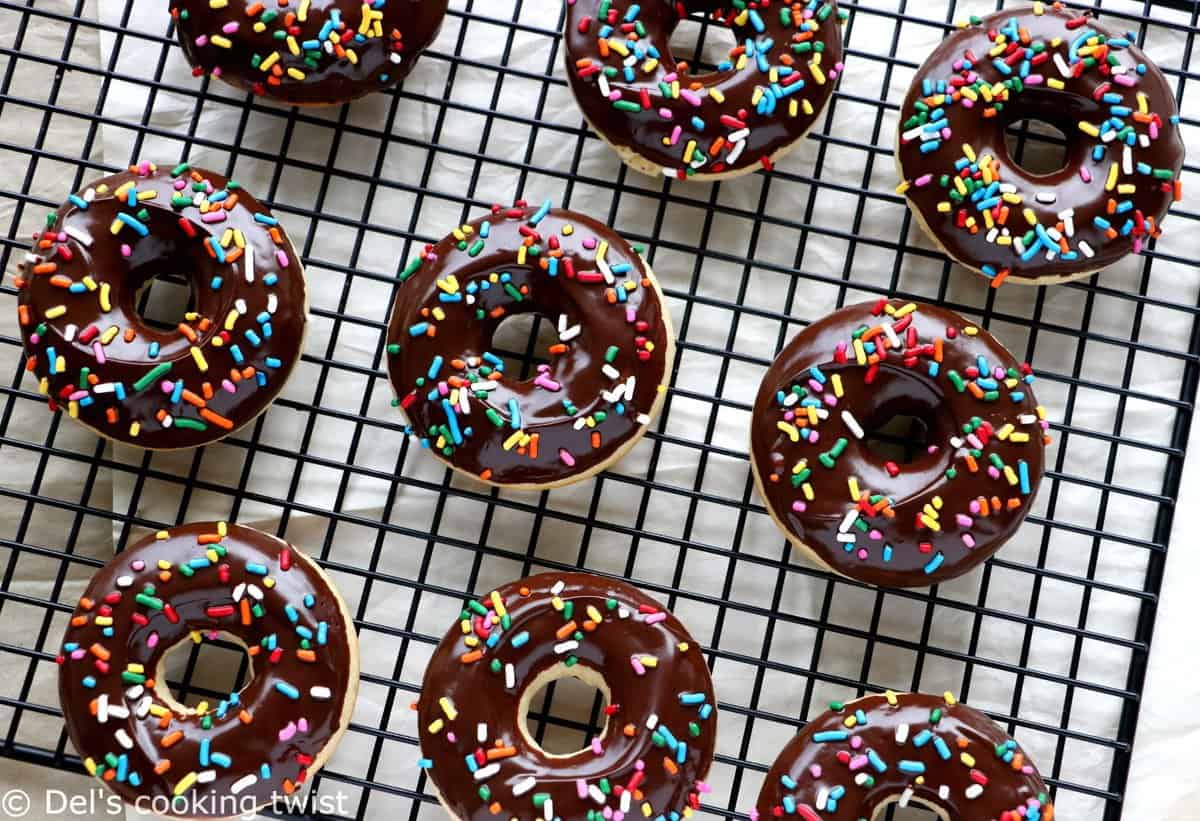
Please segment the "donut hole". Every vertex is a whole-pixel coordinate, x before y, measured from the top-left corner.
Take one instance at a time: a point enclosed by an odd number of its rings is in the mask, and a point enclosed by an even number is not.
[[[191,278],[173,273],[159,273],[149,277],[138,288],[134,296],[134,310],[141,321],[148,327],[163,331],[173,331],[183,321],[188,313],[195,310],[196,297]]]
[[[610,690],[602,674],[591,668],[579,664],[569,667],[561,662],[538,675],[525,690],[519,706],[518,727],[527,744],[551,757],[567,757],[589,749],[593,738],[602,736],[608,726],[605,710],[611,700]]]
[[[245,643],[237,636],[221,631],[214,636],[210,633],[195,633],[201,641],[185,640],[172,645],[162,656],[154,676],[156,693],[164,704],[178,714],[193,714],[200,703],[207,702],[213,707],[221,700],[241,691],[250,682],[252,667]]]
[[[907,806],[903,807],[898,806],[899,797],[895,797],[878,808],[870,821],[951,821],[950,816],[941,810],[924,804],[921,799],[914,797]]]
[[[864,426],[864,441],[868,449],[885,460],[901,465],[912,464],[927,455],[931,439],[932,420],[922,414],[904,413],[884,413]]]
[[[559,342],[555,321],[545,314],[533,312],[508,315],[502,320],[493,333],[489,349],[503,360],[505,378],[512,381],[522,381],[533,378],[537,372],[537,366],[549,362],[551,358],[550,348]]]
[[[684,63],[690,75],[694,77],[715,73],[721,63],[727,61],[732,50],[738,46],[738,35],[730,28],[712,20],[708,15],[697,13],[683,18],[677,24],[669,39],[670,52],[677,64]]]
[[[1058,173],[1068,165],[1071,153],[1071,146],[1064,130],[1048,120],[1033,118],[1025,118],[1012,123],[1005,130],[1006,146],[1011,162],[1032,176],[1044,176]]]

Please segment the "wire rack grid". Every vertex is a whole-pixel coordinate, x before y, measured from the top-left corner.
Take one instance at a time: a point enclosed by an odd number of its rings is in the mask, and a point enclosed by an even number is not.
[[[0,422],[0,612],[0,756],[77,771],[55,698],[55,648],[82,584],[106,558],[151,527],[222,516],[274,530],[321,559],[351,603],[363,648],[362,692],[350,732],[311,793],[346,795],[334,817],[440,817],[428,783],[418,771],[413,701],[427,656],[466,595],[535,570],[577,567],[627,577],[672,606],[706,649],[720,696],[720,741],[703,814],[744,819],[775,751],[828,700],[885,689],[955,690],[1014,732],[1049,777],[1063,818],[1120,818],[1178,486],[1200,373],[1200,240],[1188,202],[1172,210],[1166,237],[1142,256],[1085,282],[1048,289],[993,288],[949,263],[921,234],[895,190],[891,151],[899,101],[925,53],[963,16],[1000,8],[995,2],[884,0],[848,4],[847,69],[821,126],[774,171],[726,184],[685,184],[628,173],[583,125],[566,87],[559,39],[564,5],[552,0],[453,0],[442,35],[401,89],[333,110],[283,109],[188,74],[160,3],[133,0],[0,0],[0,268],[11,272],[44,212],[88,180],[140,158],[191,161],[233,173],[276,209],[303,253],[313,294],[311,331],[300,368],[270,412],[223,443],[191,454],[154,454],[113,447],[45,409],[22,356],[11,281],[0,286]],[[937,301],[978,319],[1034,364],[1055,423],[1046,481],[1026,526],[984,569],[929,591],[881,591],[831,577],[794,556],[753,492],[744,440],[754,388],[776,350],[799,329],[832,308],[885,294]],[[604,218],[642,244],[664,284],[679,336],[675,379],[657,426],[626,460],[594,481],[546,494],[499,493],[452,476],[405,438],[382,369],[385,323],[397,272],[418,248],[494,201],[545,197]],[[1095,1],[1092,6],[1145,41],[1176,88],[1186,139],[1200,144],[1191,59],[1200,13],[1192,2]],[[599,699],[556,697],[552,685],[532,716],[536,737],[579,743],[597,729]],[[195,650],[169,676],[179,696],[219,693]],[[697,20],[678,36],[700,64],[718,53],[723,33]],[[1022,125],[1013,132],[1015,151],[1055,140]],[[513,356],[526,368],[537,360],[537,325]]]

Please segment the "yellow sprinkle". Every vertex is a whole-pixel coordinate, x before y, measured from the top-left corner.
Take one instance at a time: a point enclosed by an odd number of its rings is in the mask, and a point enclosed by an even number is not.
[[[722,92],[718,89],[714,87],[715,88],[710,89],[709,96],[713,98],[717,103],[724,103],[725,98]]]
[[[109,283],[105,282],[100,285],[99,302],[102,312],[107,313],[112,310],[111,297],[111,287]]]
[[[966,752],[964,752],[960,755],[960,759],[963,764],[968,767],[975,767],[976,763],[976,759],[970,754]]]
[[[810,482],[804,482],[801,489],[807,501],[813,501],[815,498],[815,492]]]
[[[197,778],[196,772],[192,771],[183,777],[175,786],[173,792],[175,796],[180,796],[190,788],[195,782]]]
[[[1084,121],[1079,121],[1079,129],[1089,136],[1097,139],[1100,135],[1099,129],[1091,123]]]
[[[599,610],[589,604],[586,609],[589,619],[598,624],[603,621],[603,617]]]
[[[862,341],[860,338],[856,338],[853,343],[856,356],[856,360],[859,365],[866,365],[867,359]]]
[[[134,438],[138,436],[140,432],[140,423],[135,421],[130,426],[129,431],[129,435]]]
[[[444,725],[443,719],[436,719],[428,725],[428,731],[433,734],[439,733],[443,729]]]
[[[1112,191],[1116,186],[1120,169],[1119,163],[1113,162],[1110,167],[1105,187],[1106,191]]]
[[[852,501],[858,501],[862,494],[859,487],[857,477],[851,475],[848,480],[848,487]]]
[[[831,379],[834,391],[836,397],[840,398],[844,396],[843,386],[840,374],[834,373]]]
[[[1016,473],[1011,466],[1006,465],[1003,472],[1006,479],[1010,485],[1014,485],[1018,484],[1018,478]]]
[[[201,372],[207,372],[208,368],[208,364],[201,349],[195,346],[191,346],[190,351],[192,356]]]
[[[66,368],[66,364],[65,359],[62,355],[56,356],[55,369],[54,373],[61,373],[65,372]]]
[[[962,147],[963,155],[972,163],[976,163],[977,157],[973,148],[970,144],[964,143]]]
[[[509,451],[519,443],[523,434],[523,431],[517,430],[505,440],[502,446],[505,451]]]
[[[891,690],[887,690],[885,693],[885,697],[890,705],[895,706],[898,704],[897,694]]]
[[[288,76],[296,80],[304,80],[306,75],[301,71],[294,67],[288,67],[287,72]]]
[[[210,42],[214,45],[226,49],[231,49],[233,44],[230,39],[222,35],[214,35],[210,37]]]
[[[439,704],[448,720],[452,721],[456,719],[457,715],[457,711],[451,700],[447,697],[443,697],[439,699]]]
[[[280,57],[279,52],[273,52],[261,62],[259,68],[261,72],[266,72],[279,61]]]
[[[222,537],[226,537],[228,530],[226,521],[219,521],[217,525],[218,535]]]
[[[49,319],[54,319],[64,315],[67,311],[66,305],[61,304],[46,310],[45,317]]]
[[[953,706],[957,704],[957,699],[955,695],[950,691],[946,691],[943,695],[945,701],[948,705]]]
[[[306,22],[311,3],[311,0],[302,0],[298,13],[298,20],[301,22]]]
[[[777,424],[778,429],[786,434],[791,442],[798,442],[800,438],[799,433],[795,426],[781,419]]]
[[[68,415],[72,418],[78,418],[78,402],[73,400],[68,402]]]
[[[502,618],[507,612],[503,600],[498,591],[492,591],[490,597],[495,613]]]

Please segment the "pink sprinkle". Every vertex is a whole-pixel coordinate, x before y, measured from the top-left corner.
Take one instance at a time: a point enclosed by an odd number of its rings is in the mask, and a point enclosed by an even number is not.
[[[102,365],[106,363],[106,356],[104,352],[103,347],[99,341],[95,341],[93,344],[93,352],[96,363]]]
[[[457,738],[455,733],[452,731],[447,732],[447,739],[449,743],[456,743]]]
[[[660,117],[665,120],[669,120],[673,119],[673,112],[669,108],[660,108],[658,112]]]
[[[280,249],[276,249],[276,259],[280,266],[284,268],[288,267],[290,265],[290,261],[286,253]]]
[[[916,187],[923,187],[931,183],[933,179],[933,174],[926,174],[919,177],[913,182]]]
[[[577,794],[579,798],[584,799],[588,797],[588,790],[586,781],[583,779],[576,779],[575,783],[577,790]]]
[[[181,191],[185,189],[187,184],[184,178],[181,177],[174,182],[173,187],[176,189],[174,190]]]
[[[1026,85],[1040,85],[1044,83],[1044,76],[1039,74],[1037,75],[1030,75],[1024,78],[1022,82]]]
[[[160,383],[161,390],[165,393],[171,393],[174,389],[174,382],[167,380],[165,380]]]
[[[646,669],[637,656],[632,656],[630,660],[631,661],[631,665],[635,671],[639,676],[644,676],[646,672]]]
[[[1081,166],[1079,172],[1081,179],[1086,183],[1090,183],[1092,180],[1092,175],[1089,169],[1085,166]]]
[[[583,247],[588,250],[594,250],[597,246],[597,240],[592,236],[587,236],[583,241]]]
[[[120,247],[120,251],[123,257],[128,258],[132,255],[132,249],[130,245],[126,244],[122,244]]]
[[[634,308],[630,306],[626,310],[626,319],[627,323],[632,324],[636,321],[636,312]]]
[[[278,732],[278,739],[283,742],[289,741],[295,736],[297,728],[295,722],[288,722],[288,724]]]
[[[665,621],[667,617],[667,612],[658,612],[647,616],[644,620],[646,624],[656,624]]]
[[[307,733],[309,729],[309,725],[306,718],[303,717],[298,720],[298,727],[300,732]]]
[[[145,565],[143,560],[138,559],[131,562],[131,569],[136,571],[140,571],[144,569]]]
[[[602,744],[599,738],[595,737],[592,741],[591,749],[596,756],[600,756],[603,755],[604,749]]]
[[[816,444],[819,440],[819,433],[814,429],[809,428],[809,433],[808,440],[810,444]]]
[[[678,142],[682,134],[682,130],[680,126],[676,125],[673,130],[670,137],[670,141],[671,145],[676,145]]]
[[[865,755],[860,755],[851,759],[848,766],[852,772],[859,770],[868,765],[869,761],[868,757]]]
[[[860,548],[857,553],[857,555],[860,560],[865,561],[869,556],[869,552],[864,548]]]
[[[32,345],[37,345],[40,340],[40,335],[35,333],[30,335],[30,341]]]
[[[222,388],[230,393],[236,393],[236,386],[228,379],[224,379],[222,382]]]
[[[1119,75],[1112,75],[1111,78],[1115,83],[1129,87],[1134,87],[1137,83],[1136,79],[1130,75],[1126,74]]]
[[[961,539],[968,549],[974,549],[976,543],[973,537],[970,533],[963,533]]]
[[[611,90],[608,96],[608,99],[613,102],[619,101],[622,97],[621,91],[617,90]]]
[[[239,28],[239,23],[235,21],[226,24],[222,27],[222,31],[227,34],[233,34],[237,32]]]
[[[792,509],[794,512],[801,513],[805,512],[807,506],[804,501],[797,500],[792,502]]]
[[[195,44],[199,47],[203,47],[207,45],[208,39],[206,35],[202,35],[195,38]]]
[[[569,467],[575,467],[576,461],[572,454],[565,449],[559,449],[559,457],[561,461]]]
[[[872,529],[868,534],[870,539],[877,541],[883,540],[883,534],[877,529]]]
[[[981,512],[981,508],[977,500],[972,500],[969,505],[969,509],[970,509],[972,513],[977,515]]]
[[[988,467],[988,472],[989,476],[994,479],[998,479],[1000,476],[1000,471],[993,465]]]
[[[672,72],[663,76],[663,81],[669,84],[674,82],[678,77],[678,72]]]
[[[206,223],[216,223],[226,221],[226,213],[224,209],[213,211],[211,211],[201,216],[202,221]]]
[[[71,653],[70,656],[73,660],[79,660],[83,658],[87,655],[87,651],[83,648],[79,648]]]
[[[856,750],[861,748],[863,744],[863,740],[861,736],[856,735],[851,737],[850,743],[852,748]]]
[[[970,528],[973,524],[973,519],[963,514],[956,514],[956,521],[962,528]]]
[[[680,89],[680,97],[695,107],[698,107],[702,105],[702,98],[697,94],[689,89]]]
[[[810,773],[813,778],[821,778],[823,771],[822,767],[818,764],[813,764],[809,770]]]
[[[156,632],[152,632],[147,639],[147,646],[150,648],[154,648],[158,644],[159,640],[159,634]]]
[[[68,401],[78,401],[88,395],[88,390],[78,390],[68,395]]]

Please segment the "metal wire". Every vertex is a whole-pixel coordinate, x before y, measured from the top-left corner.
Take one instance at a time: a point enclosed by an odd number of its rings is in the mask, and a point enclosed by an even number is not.
[[[13,376],[0,390],[0,467],[20,459],[30,470],[0,477],[1,503],[19,512],[16,530],[1,537],[0,609],[40,612],[39,631],[0,638],[0,665],[8,685],[0,695],[0,756],[79,770],[64,733],[43,731],[59,714],[52,681],[59,628],[75,603],[60,596],[68,580],[91,572],[101,561],[76,552],[86,522],[110,522],[120,547],[137,531],[169,524],[142,515],[146,500],[166,487],[178,498],[177,522],[201,493],[228,497],[230,519],[249,506],[275,508],[282,534],[293,517],[324,522],[324,542],[304,545],[328,570],[361,586],[355,618],[360,634],[386,638],[396,654],[389,674],[364,671],[363,684],[378,702],[371,721],[356,720],[345,743],[366,754],[365,770],[324,769],[312,791],[351,790],[350,817],[439,814],[424,775],[397,777],[393,759],[416,761],[414,729],[395,718],[420,689],[420,660],[439,638],[424,611],[477,589],[495,561],[518,572],[579,566],[627,576],[675,609],[708,613],[703,640],[715,675],[736,671],[745,687],[720,692],[723,736],[704,813],[743,819],[778,743],[816,711],[829,688],[852,694],[954,678],[964,699],[1002,678],[1007,697],[988,711],[1012,732],[1040,739],[1050,754],[1039,761],[1063,807],[1075,799],[1115,820],[1121,813],[1162,574],[1200,372],[1200,309],[1195,292],[1156,289],[1152,276],[1196,266],[1185,242],[1148,250],[1129,288],[1105,276],[1063,287],[1080,306],[1073,322],[1047,310],[1046,293],[1022,301],[956,286],[964,275],[922,241],[906,213],[894,234],[874,231],[876,207],[904,208],[888,182],[897,104],[843,88],[830,103],[829,124],[844,110],[861,113],[853,134],[828,124],[814,131],[815,157],[733,185],[691,185],[594,170],[607,149],[575,119],[566,125],[548,109],[565,90],[555,14],[530,14],[537,0],[455,0],[439,45],[424,57],[446,76],[443,96],[391,91],[386,119],[371,128],[351,119],[348,106],[332,116],[247,99],[233,140],[205,136],[206,112],[230,105],[229,92],[202,80],[180,85],[162,78],[175,43],[169,26],[132,25],[133,0],[118,24],[97,21],[84,0],[0,0],[0,20],[11,21],[14,39],[0,44],[0,121],[18,110],[41,121],[34,132],[0,131],[0,215],[5,215],[0,267],[9,271],[27,248],[29,226],[64,193],[40,184],[42,168],[73,168],[75,186],[122,165],[123,158],[95,158],[102,128],[131,131],[131,160],[149,139],[174,138],[187,150],[212,149],[275,168],[271,190],[257,192],[285,217],[311,226],[301,251],[307,265],[342,279],[340,299],[311,310],[330,332],[323,351],[311,343],[302,360],[314,390],[281,398],[272,412],[302,419],[295,448],[264,437],[264,418],[221,445],[243,461],[233,488],[206,478],[202,453],[166,464],[147,453],[130,462],[98,441],[81,449],[62,435],[62,417],[46,415],[14,333],[0,333],[0,370]],[[506,494],[412,468],[426,457],[405,445],[390,468],[364,458],[374,440],[403,436],[398,416],[372,413],[371,395],[387,390],[382,364],[385,309],[366,317],[346,310],[356,282],[391,288],[394,274],[358,266],[366,243],[383,240],[406,246],[398,266],[430,236],[421,217],[430,201],[456,203],[464,217],[491,203],[479,189],[485,166],[516,174],[518,196],[538,178],[563,190],[562,203],[618,220],[625,202],[651,200],[653,218],[622,230],[658,257],[691,261],[691,271],[666,290],[676,310],[679,362],[708,362],[714,375],[708,391],[680,383],[670,390],[658,429],[648,435],[644,469],[606,473],[590,485],[579,508],[557,504],[553,494]],[[778,327],[776,350],[811,316],[801,306],[805,289],[833,288],[837,303],[882,294],[935,300],[1010,331],[1036,366],[1048,345],[1074,348],[1064,367],[1039,373],[1058,401],[1053,455],[1038,507],[1026,526],[1036,546],[1029,561],[1002,551],[970,589],[882,592],[831,577],[794,558],[751,490],[744,447],[723,441],[724,418],[748,416],[748,398],[726,389],[735,370],[766,367],[771,352],[741,350],[739,328],[763,322]],[[865,2],[848,4],[847,63],[881,78],[880,90],[904,86],[922,57],[902,47],[911,27],[947,30],[971,3],[893,2],[886,8]],[[1167,67],[1188,131],[1200,125],[1184,93],[1200,76],[1189,69],[1200,13],[1192,2],[1092,2],[1143,39],[1182,39],[1182,64]],[[601,702],[568,719],[556,714],[552,687],[530,720],[538,738],[555,726],[586,736],[597,729]],[[107,93],[127,84],[150,90],[141,122],[119,121],[104,113]],[[282,499],[255,487],[254,460],[286,460],[295,472]],[[318,179],[312,208],[276,198],[284,171],[308,172]],[[372,165],[333,167],[339,140],[374,138],[382,146]],[[309,129],[333,132],[328,164],[288,156],[287,150]],[[325,401],[330,381],[350,374],[367,385],[357,413]],[[324,209],[334,184],[360,184],[366,191],[359,218]],[[494,72],[497,88],[491,101],[454,96],[461,72]],[[319,426],[335,422],[349,431],[344,460],[311,451]],[[468,45],[468,34],[480,25],[503,34],[500,63],[483,63]],[[488,152],[492,131],[519,125],[531,132],[524,156]],[[388,488],[377,517],[346,506],[355,484],[366,480]],[[373,219],[372,201],[396,193],[410,198],[406,228]],[[300,492],[306,469],[337,475],[331,505],[315,504]],[[269,121],[282,134],[279,152],[242,144],[251,115]],[[349,260],[326,259],[313,235],[323,228],[354,235]],[[402,176],[389,176],[383,158],[388,145],[420,150],[426,161]],[[93,496],[104,475],[119,476],[132,487],[126,504],[113,510]],[[189,103],[191,115],[180,127],[165,128],[152,116],[163,95]],[[62,117],[87,124],[78,152],[66,153],[49,138]],[[568,167],[543,167],[534,146],[545,137],[573,146]],[[426,494],[430,518],[413,524],[393,518],[399,496]],[[565,526],[579,541],[575,555],[544,556],[539,540]],[[463,116],[482,123],[476,151],[442,142]],[[727,568],[720,589],[698,589],[688,582],[694,561]],[[144,74],[130,74],[118,58],[133,42],[160,55]],[[409,573],[392,572],[382,559],[397,538],[420,555]],[[468,166],[461,191],[434,187],[436,160]],[[398,118],[416,106],[435,112],[420,138],[396,133]],[[1116,700],[1120,720],[1104,728],[1083,719],[1093,698]],[[746,245],[734,252],[714,240],[719,222],[744,219]],[[76,498],[44,493],[47,476],[66,468],[79,477]],[[1094,520],[1060,517],[1064,501],[1077,493],[1095,496]],[[358,361],[339,355],[339,336],[365,334],[378,340]],[[369,558],[343,555],[338,529],[370,534]],[[468,569],[447,583],[435,568],[445,550],[468,556]],[[1144,533],[1111,524],[1128,505],[1147,511],[1152,526]],[[1125,668],[1100,675],[1086,660],[1095,647],[1120,654]],[[829,240],[846,249],[841,265],[816,264],[806,250]],[[1092,623],[1097,600],[1115,601],[1127,612],[1126,624]],[[1200,217],[1186,202],[1171,211],[1169,232],[1191,233]],[[1100,572],[1109,550],[1134,559],[1135,572],[1113,579]],[[1031,714],[1026,705],[1051,689],[1060,695],[1056,721]],[[538,89],[519,111],[500,104],[505,82]],[[778,300],[762,306],[751,299],[755,277],[783,282]],[[874,664],[901,653],[908,681],[880,680]],[[53,567],[48,585],[22,586],[21,561]],[[1088,361],[1111,353],[1127,363],[1117,379],[1095,374]],[[861,178],[828,171],[836,152],[857,152]],[[888,46],[855,36],[868,19],[893,26]],[[886,628],[895,607],[908,610],[920,629],[896,636]],[[61,544],[46,544],[37,536],[46,517],[69,522]],[[109,41],[104,64],[76,51],[82,35]],[[1160,423],[1154,431],[1130,430],[1130,408],[1150,408]],[[406,599],[385,624],[372,601],[398,590]],[[790,263],[766,253],[781,230],[796,238]],[[1017,584],[1025,595],[1017,609],[994,604],[995,591]],[[478,535],[466,539],[452,524],[465,509],[481,523]],[[696,469],[681,482],[661,469],[682,454]],[[1053,561],[1062,540],[1088,558],[1079,566]],[[664,229],[684,220],[699,227],[694,242],[679,241]],[[67,77],[95,82],[95,100],[65,91]],[[765,581],[763,600],[738,596],[747,574]],[[54,33],[57,53],[25,48],[33,33]],[[1119,468],[1129,452],[1158,466],[1131,476]],[[1133,317],[1126,332],[1093,320],[1111,310]],[[945,618],[971,625],[957,644],[939,632]],[[174,687],[196,694],[194,654]],[[513,58],[532,49],[546,55],[541,74]],[[834,195],[854,202],[832,220],[820,203]],[[0,288],[0,310],[15,315],[15,290],[7,280]],[[528,543],[514,546],[503,518],[518,517]],[[42,97],[15,90],[29,75],[45,78]],[[1068,763],[1082,751],[1101,762],[1082,775]],[[1068,619],[1042,612],[1065,595],[1073,603]],[[712,480],[731,469],[748,478],[733,490]],[[712,533],[705,523],[712,509],[731,524],[727,533]],[[890,269],[864,276],[862,258],[891,260]],[[1014,132],[1018,153],[1040,137],[1021,127]],[[705,420],[682,431],[671,419],[689,411]],[[1164,378],[1150,387],[1139,376],[1144,367],[1163,368]],[[701,63],[708,27],[699,23],[693,63]],[[736,185],[757,193],[757,203],[722,194]],[[1057,664],[1046,663],[1044,641],[1062,649]],[[718,314],[728,326],[723,341],[708,325]],[[809,591],[808,609],[796,607],[795,585]],[[533,362],[536,325],[527,348],[512,355]],[[712,288],[714,267],[736,287]],[[613,564],[608,543],[618,543],[625,562]],[[912,268],[934,272],[931,281],[909,277]],[[857,601],[857,615],[848,618],[841,601]],[[669,507],[676,531],[659,526]],[[1091,413],[1101,394],[1112,410]]]

